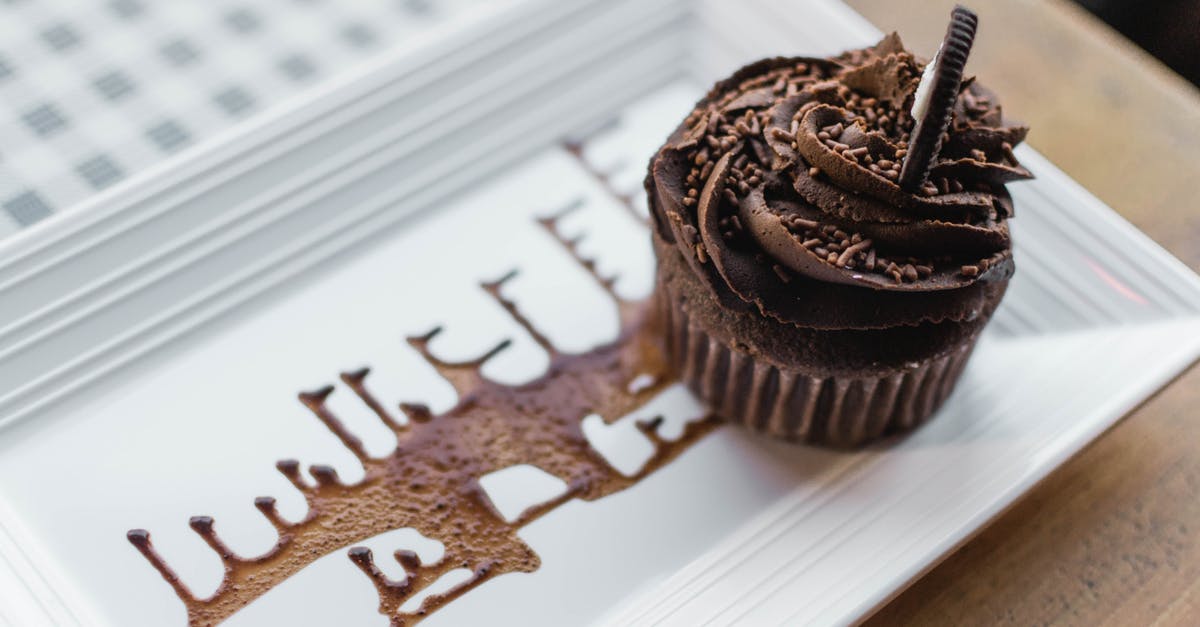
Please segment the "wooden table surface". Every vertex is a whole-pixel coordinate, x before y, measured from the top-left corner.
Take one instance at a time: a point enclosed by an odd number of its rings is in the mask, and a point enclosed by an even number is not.
[[[1200,625],[1200,368],[1193,368],[1054,473],[973,539],[867,620],[868,625],[921,624]],[[1063,0],[960,0],[978,12],[981,26],[967,70],[999,93],[1007,114],[1031,124],[1030,144],[1196,271],[1200,263],[1200,92],[1083,10]],[[846,0],[884,30],[898,30],[908,47],[929,56],[941,39],[952,2],[939,0]]]

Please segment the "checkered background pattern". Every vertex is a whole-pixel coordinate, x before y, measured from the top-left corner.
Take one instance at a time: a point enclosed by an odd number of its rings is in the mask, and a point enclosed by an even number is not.
[[[222,131],[422,30],[460,15],[481,0],[0,0],[0,238],[37,222]]]

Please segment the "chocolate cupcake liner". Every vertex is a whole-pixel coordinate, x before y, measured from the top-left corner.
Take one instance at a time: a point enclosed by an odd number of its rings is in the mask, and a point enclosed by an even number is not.
[[[821,375],[769,364],[711,335],[699,322],[691,319],[667,286],[659,284],[656,307],[666,330],[668,358],[683,382],[719,415],[750,430],[793,441],[847,448],[857,447],[884,436],[909,431],[927,420],[949,395],[969,359],[978,334],[943,354],[909,364],[881,376]]]

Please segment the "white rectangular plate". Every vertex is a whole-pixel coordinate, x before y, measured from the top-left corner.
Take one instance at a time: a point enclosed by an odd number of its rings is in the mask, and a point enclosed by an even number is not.
[[[431,349],[446,359],[473,357],[506,336],[515,344],[487,364],[483,374],[508,383],[529,380],[544,369],[547,356],[477,286],[516,267],[523,271],[506,289],[561,348],[577,352],[611,339],[617,328],[613,307],[534,219],[582,202],[563,224],[630,298],[648,294],[654,267],[645,229],[623,205],[645,212],[639,185],[647,158],[711,80],[753,57],[793,53],[825,54],[872,42],[879,34],[839,4],[723,1],[514,1],[421,50],[398,55],[148,179],[132,182],[86,213],[60,217],[3,245],[0,271],[0,624],[181,625],[185,610],[168,586],[124,538],[128,528],[148,527],[159,550],[199,595],[219,582],[222,564],[185,523],[192,514],[214,515],[223,538],[242,555],[260,554],[274,543],[274,532],[251,504],[256,495],[276,495],[285,518],[303,515],[303,499],[272,467],[277,458],[332,464],[349,483],[363,474],[359,463],[294,399],[297,392],[335,381],[339,371],[371,364],[373,392],[391,406],[403,399],[448,409],[455,394],[401,339],[444,324]],[[908,438],[851,454],[788,446],[722,428],[642,484],[597,502],[571,501],[521,531],[544,562],[540,571],[491,580],[433,616],[426,624],[838,624],[857,620],[897,591],[1200,355],[1200,280],[1030,149],[1019,154],[1039,180],[1015,186],[1018,275],[957,390],[933,422]],[[369,581],[339,551],[326,556],[236,615],[229,624],[386,624]],[[596,445],[617,464],[636,467],[644,450],[632,421],[665,413],[669,435],[701,410],[677,387],[615,425]],[[395,441],[344,388],[329,401],[374,455],[386,455]],[[400,529],[365,542],[379,554],[410,547],[430,559],[436,544]],[[496,498],[502,508],[547,497],[519,479]],[[566,136],[585,140],[580,157],[557,143]]]

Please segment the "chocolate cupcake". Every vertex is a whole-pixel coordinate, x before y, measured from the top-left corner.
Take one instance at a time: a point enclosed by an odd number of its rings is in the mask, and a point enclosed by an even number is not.
[[[923,66],[892,33],[875,46],[829,58],[773,58],[751,64],[714,86],[652,159],[647,183],[658,265],[655,305],[675,369],[692,390],[723,417],[752,429],[790,440],[853,447],[887,434],[909,430],[929,417],[950,393],[980,333],[1001,300],[1014,269],[1007,219],[1014,213],[1006,182],[1032,177],[1011,154],[1028,129],[1004,122],[996,95],[962,75],[974,30],[974,16],[959,8],[936,58]]]

